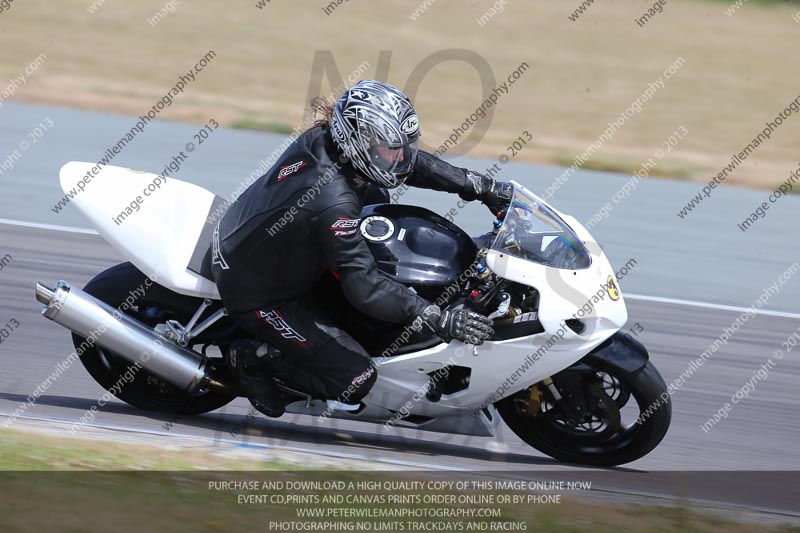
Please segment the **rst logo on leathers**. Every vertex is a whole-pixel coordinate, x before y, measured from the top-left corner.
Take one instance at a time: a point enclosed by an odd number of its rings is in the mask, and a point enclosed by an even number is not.
[[[293,173],[307,165],[304,161],[300,161],[289,165],[280,167],[280,170],[278,175],[277,182],[279,182],[287,176]]]
[[[290,326],[279,312],[275,310],[270,310],[269,312],[259,311],[255,311],[260,318],[274,328],[284,338],[295,342],[306,348],[305,342],[306,338],[304,337]]]
[[[353,235],[357,230],[360,219],[353,219],[341,217],[333,223],[329,229],[333,231],[335,236],[346,236]]]
[[[230,268],[221,252],[219,234],[219,223],[217,223],[213,232],[212,237],[212,264],[218,264],[223,270],[227,270]]]

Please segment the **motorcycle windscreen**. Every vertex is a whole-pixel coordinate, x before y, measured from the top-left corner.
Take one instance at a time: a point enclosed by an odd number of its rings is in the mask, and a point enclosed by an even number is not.
[[[575,233],[552,209],[540,202],[524,188],[515,183],[513,195],[502,225],[491,246],[492,249],[523,259],[554,268],[577,270],[588,268],[591,264],[591,255],[587,249]]]

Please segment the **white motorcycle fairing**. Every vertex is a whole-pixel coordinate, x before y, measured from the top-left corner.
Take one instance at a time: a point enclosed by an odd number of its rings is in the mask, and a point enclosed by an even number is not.
[[[90,173],[96,164],[83,162],[69,162],[60,169],[60,183],[64,193],[71,197],[71,202],[109,243],[140,270],[162,285],[180,294],[215,299],[220,298],[215,284],[187,268],[197,243],[206,225],[206,219],[215,198],[214,194],[199,186],[170,177],[165,177],[132,169],[108,165],[96,165],[100,170],[93,177]]]
[[[493,403],[559,372],[579,360],[622,327],[627,320],[627,310],[606,256],[585,228],[574,218],[558,214],[583,242],[591,255],[591,267],[574,270],[546,266],[493,249],[487,252],[485,264],[500,277],[536,288],[540,295],[539,312],[520,316],[520,320],[539,320],[545,331],[520,338],[487,342],[478,348],[455,341],[412,353],[390,357],[372,358],[378,369],[378,380],[363,401],[365,407],[356,413],[327,410],[324,401],[300,401],[287,405],[287,412],[378,423],[436,431],[486,436],[494,435],[500,420]],[[220,299],[213,283],[187,268],[215,197],[211,192],[190,183],[124,168],[106,165],[87,183],[79,184],[93,167],[92,163],[71,162],[61,167],[60,178],[62,188],[76,206],[105,239],[145,274],[154,274],[159,284],[183,295]],[[462,367],[469,370],[469,386],[432,403],[424,397],[432,377],[428,374],[446,367]],[[581,311],[585,330],[578,334],[565,323]],[[119,223],[115,222],[137,196],[143,200]],[[515,183],[515,187],[556,213],[544,200]],[[614,293],[607,285],[613,279]]]
[[[558,214],[580,239],[591,255],[591,264],[588,268],[572,270],[543,265],[491,249],[486,256],[486,265],[500,277],[536,288],[540,295],[538,316],[531,316],[526,319],[538,319],[544,329],[542,333],[514,339],[486,342],[478,348],[455,341],[410,354],[372,359],[378,367],[378,381],[364,400],[367,407],[355,415],[336,411],[333,417],[377,422],[392,420],[392,425],[436,431],[487,436],[494,436],[500,418],[492,404],[561,371],[581,359],[622,327],[629,317],[613,270],[605,254],[586,229],[575,219],[559,213],[543,200],[513,181],[516,189]],[[444,394],[438,402],[427,401],[425,396],[431,381],[430,373],[440,371],[449,365],[469,368],[469,387],[452,394]],[[325,406],[308,409],[301,401],[287,407],[288,412],[323,415]],[[583,322],[585,330],[578,334],[565,323],[577,317]]]

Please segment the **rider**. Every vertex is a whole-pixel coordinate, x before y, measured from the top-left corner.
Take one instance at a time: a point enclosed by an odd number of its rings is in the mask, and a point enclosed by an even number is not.
[[[467,309],[443,310],[380,272],[357,226],[363,204],[389,202],[386,190],[402,184],[456,193],[465,201],[480,200],[496,213],[508,207],[512,186],[452,165],[418,149],[419,129],[416,112],[410,100],[399,89],[379,81],[363,80],[345,92],[333,107],[326,107],[326,118],[299,136],[266,174],[254,183],[230,206],[213,232],[212,270],[221,296],[231,318],[259,341],[238,341],[226,353],[226,361],[256,409],[269,416],[282,416],[285,405],[270,376],[277,375],[289,385],[319,399],[334,400],[339,409],[355,409],[373,385],[378,375],[363,347],[337,325],[336,317],[324,312],[309,289],[328,269],[338,278],[346,298],[357,310],[383,321],[427,328],[443,339],[479,344],[492,335],[491,320]]]

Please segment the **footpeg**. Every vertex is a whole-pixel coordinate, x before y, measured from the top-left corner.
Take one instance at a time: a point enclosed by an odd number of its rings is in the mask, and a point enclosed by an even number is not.
[[[327,400],[327,405],[330,410],[337,411],[342,411],[351,412],[358,411],[362,405],[358,404],[347,404],[334,400]]]

